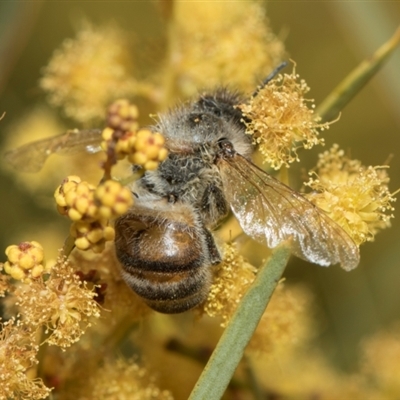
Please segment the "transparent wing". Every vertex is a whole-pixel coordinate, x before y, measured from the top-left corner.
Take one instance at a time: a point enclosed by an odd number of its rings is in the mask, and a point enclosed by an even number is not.
[[[357,246],[346,232],[322,211],[302,196],[257,167],[237,153],[233,158],[221,159],[219,165],[223,181],[225,195],[233,211],[245,233],[268,247],[273,248],[284,240],[291,239],[293,254],[310,262],[325,266],[338,263],[346,270],[351,270],[359,264],[359,251]]]
[[[69,155],[81,152],[95,153],[100,151],[101,135],[102,130],[96,129],[89,130],[70,130],[60,135],[33,142],[27,144],[9,151],[5,153],[5,159],[16,169],[22,172],[38,172],[42,168],[48,157],[52,154],[64,154]]]

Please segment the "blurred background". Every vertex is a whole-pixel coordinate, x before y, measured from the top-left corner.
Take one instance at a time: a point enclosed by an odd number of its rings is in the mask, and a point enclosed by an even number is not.
[[[132,55],[139,68],[154,68],[163,53],[166,40],[165,14],[169,3],[127,1],[85,2],[34,1],[30,2],[0,2],[0,114],[6,113],[0,124],[0,144],[2,152],[18,144],[22,121],[29,121],[24,126],[23,142],[29,141],[35,122],[26,118],[34,110],[40,110],[37,115],[57,115],[53,134],[62,133],[57,129],[82,128],[76,121],[69,120],[58,108],[50,109],[38,84],[43,68],[48,62],[54,51],[67,38],[75,37],[80,21],[86,20],[96,26],[112,23],[130,34],[129,39],[137,53]],[[380,329],[391,327],[400,320],[400,213],[396,209],[391,228],[379,233],[373,243],[364,244],[361,249],[361,264],[354,272],[346,272],[337,267],[325,269],[296,260],[290,264],[285,274],[288,282],[304,282],[313,292],[319,326],[318,342],[327,356],[341,369],[351,371],[357,366],[360,342]],[[269,2],[266,6],[272,29],[284,42],[289,55],[297,64],[297,71],[312,89],[309,95],[318,105],[345,76],[364,59],[368,57],[393,34],[400,21],[400,2],[313,2],[293,1],[289,2]],[[397,50],[386,65],[345,109],[340,118],[325,135],[326,149],[336,143],[365,165],[382,165],[390,161],[391,192],[400,188],[400,50]],[[0,172],[0,248],[26,240],[41,240],[54,258],[67,232],[68,222],[59,217],[54,210],[52,197],[55,185],[46,186],[31,174],[14,174],[4,165]],[[291,171],[291,185],[299,190],[302,170],[312,168],[316,163],[320,147],[312,150]],[[53,168],[54,182],[60,181],[64,176],[58,164]],[[143,102],[143,123],[148,122],[146,115],[152,112],[150,104]],[[32,133],[32,140],[39,137]]]

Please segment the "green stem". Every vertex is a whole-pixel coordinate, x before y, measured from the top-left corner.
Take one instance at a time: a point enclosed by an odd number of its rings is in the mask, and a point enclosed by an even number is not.
[[[43,360],[44,360],[47,348],[47,344],[44,343],[46,338],[45,330],[44,326],[40,326],[37,331],[36,334],[36,342],[38,346],[37,360],[38,362],[36,366],[36,369],[34,378],[43,378]]]
[[[193,390],[189,399],[192,400],[217,400],[221,398],[229,383],[243,355],[245,348],[250,340],[281,277],[290,256],[290,249],[286,243],[276,248],[267,262],[259,272],[255,280],[243,298],[230,322],[224,332],[217,346]]]
[[[337,117],[341,111],[372,77],[377,72],[400,43],[400,26],[391,38],[378,49],[369,59],[365,60],[350,73],[327,97],[316,110],[316,113],[322,118],[322,122],[331,120]]]
[[[65,240],[63,248],[63,254],[68,258],[72,251],[75,247],[75,239],[70,235],[68,235],[68,236]]]

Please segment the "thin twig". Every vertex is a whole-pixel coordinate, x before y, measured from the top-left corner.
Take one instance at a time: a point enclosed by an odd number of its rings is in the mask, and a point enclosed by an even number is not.
[[[331,120],[337,117],[340,112],[363,87],[378,71],[400,43],[400,26],[393,36],[376,51],[373,56],[365,60],[350,73],[326,98],[317,109],[316,113],[322,118],[322,122]]]
[[[222,396],[228,385],[243,355],[245,348],[250,340],[281,277],[290,256],[290,247],[285,243],[276,248],[265,265],[259,272],[255,280],[243,298],[230,322],[224,332],[217,346],[194,388],[189,399],[192,400],[219,400]]]

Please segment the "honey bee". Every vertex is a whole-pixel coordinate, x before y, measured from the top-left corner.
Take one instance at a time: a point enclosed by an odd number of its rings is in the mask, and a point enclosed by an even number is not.
[[[133,183],[131,189],[135,199],[134,207],[115,221],[115,248],[117,257],[122,266],[122,275],[127,284],[153,309],[162,313],[181,313],[198,305],[206,299],[212,280],[212,266],[221,262],[221,255],[212,232],[232,209],[244,232],[257,241],[271,248],[286,240],[290,240],[293,254],[305,260],[324,266],[339,263],[346,271],[356,267],[359,261],[359,249],[348,234],[322,211],[304,197],[253,164],[250,159],[254,149],[249,137],[245,132],[242,112],[234,106],[246,100],[238,93],[225,89],[218,89],[177,107],[159,117],[158,123],[149,129],[164,134],[169,155],[155,171],[146,171],[142,177]],[[82,133],[72,131],[68,134],[40,142],[40,149],[53,145],[49,152],[58,152],[57,147],[62,142],[61,149],[77,147]],[[92,133],[83,145],[93,150],[100,140],[99,131],[88,131]],[[14,153],[8,156],[11,161],[18,158]]]

